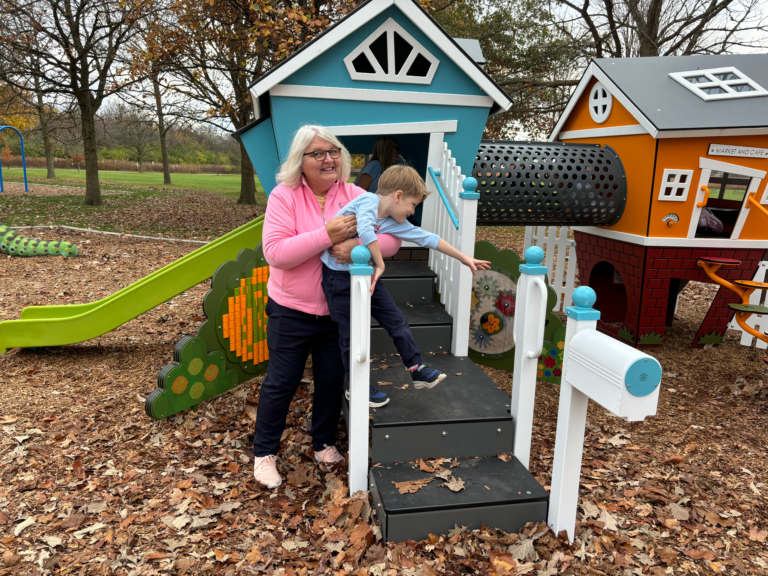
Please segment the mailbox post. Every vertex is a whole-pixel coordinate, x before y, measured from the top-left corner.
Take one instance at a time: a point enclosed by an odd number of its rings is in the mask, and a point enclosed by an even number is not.
[[[597,331],[596,324],[601,312],[591,308],[596,299],[595,291],[585,285],[576,289],[572,295],[575,306],[566,308],[567,322],[564,357],[550,498],[548,525],[556,534],[566,529],[570,542],[574,541],[579,486],[588,403],[591,398],[614,414],[630,421],[638,421],[656,413],[662,368],[656,359]]]

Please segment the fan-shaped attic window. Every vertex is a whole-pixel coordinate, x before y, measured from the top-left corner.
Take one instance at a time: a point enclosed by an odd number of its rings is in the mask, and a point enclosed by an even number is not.
[[[430,53],[393,19],[389,18],[352,52],[344,60],[351,78],[357,80],[421,84],[430,84],[440,61]]]
[[[761,96],[768,96],[768,91],[734,67],[726,67],[717,69],[699,70],[687,72],[670,73],[669,76],[701,98],[706,101]]]

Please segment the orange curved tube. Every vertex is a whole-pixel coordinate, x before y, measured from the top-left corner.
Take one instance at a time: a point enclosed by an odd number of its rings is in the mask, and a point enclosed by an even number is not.
[[[758,339],[768,343],[768,335],[763,334],[746,324],[746,320],[751,317],[752,313],[741,312],[737,312],[735,317],[737,322],[742,329],[746,332],[750,334]]]
[[[705,185],[702,185],[701,190],[705,191],[705,196],[703,202],[699,202],[696,206],[700,208],[706,207],[709,199],[710,192],[709,188]]]
[[[745,299],[744,292],[740,288],[735,285],[716,275],[717,270],[723,265],[721,264],[704,262],[700,260],[696,263],[704,270],[708,277],[718,284],[736,293],[742,300],[742,304],[747,305],[749,304],[749,296],[748,293]]]
[[[757,201],[755,197],[757,193],[753,192],[748,196],[747,204],[758,209],[760,211],[768,218],[768,209],[759,203]]]

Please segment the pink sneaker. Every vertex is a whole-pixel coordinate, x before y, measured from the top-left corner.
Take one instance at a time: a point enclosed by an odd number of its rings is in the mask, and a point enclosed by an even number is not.
[[[335,446],[328,446],[326,445],[324,449],[320,451],[316,451],[314,456],[316,461],[324,465],[324,468],[327,470],[334,465],[344,461],[344,458]]]
[[[268,455],[264,457],[255,457],[254,462],[254,477],[256,482],[264,486],[269,489],[273,489],[279,487],[282,482],[281,478],[276,468],[276,455]]]

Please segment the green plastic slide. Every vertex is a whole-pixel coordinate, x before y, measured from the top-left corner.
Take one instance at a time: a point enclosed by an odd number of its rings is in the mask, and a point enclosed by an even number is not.
[[[74,344],[92,339],[109,332],[211,277],[219,266],[227,261],[236,259],[240,251],[247,248],[254,249],[261,242],[263,222],[263,216],[211,242],[104,299],[89,304],[75,305],[26,307],[21,314],[21,319],[0,322],[0,353],[5,353],[10,349]]]

